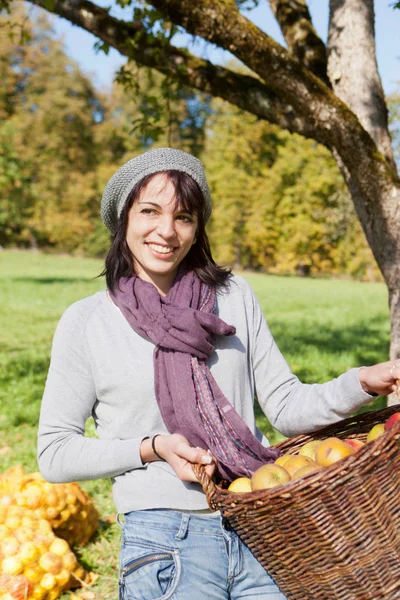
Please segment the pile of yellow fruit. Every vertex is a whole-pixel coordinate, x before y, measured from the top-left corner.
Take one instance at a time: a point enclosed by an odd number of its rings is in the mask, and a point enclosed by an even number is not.
[[[86,544],[98,528],[98,514],[90,497],[80,487],[77,483],[53,484],[46,482],[39,473],[25,474],[21,466],[10,469],[0,476],[0,492],[3,496],[3,504],[7,495],[10,503],[30,509],[37,517],[48,520],[57,536],[63,538],[70,544]]]
[[[332,437],[322,440],[314,440],[307,443],[299,450],[298,454],[286,454],[281,456],[272,464],[263,465],[253,473],[252,477],[240,477],[234,480],[227,489],[232,492],[248,492],[272,488],[302,477],[334,463],[352,454],[365,445],[363,441],[356,438],[350,438],[342,440],[336,437]],[[400,419],[400,413],[395,413],[384,423],[376,425],[370,430],[366,438],[367,443],[374,441],[397,423]]]
[[[39,518],[26,508],[10,505],[0,507],[0,600],[21,600],[25,599],[46,600],[54,600],[66,589],[79,586],[81,582],[87,580],[87,573],[78,563],[76,557],[65,540],[56,537],[48,521]]]
[[[94,577],[92,573],[87,573],[79,563],[67,540],[58,535],[59,531],[74,543],[82,543],[92,535],[94,523],[98,523],[98,515],[89,497],[79,488],[78,484],[49,484],[38,474],[25,475],[21,467],[15,467],[0,475],[0,600],[55,600],[60,594],[69,589],[92,583]],[[89,524],[85,522],[90,515]]]

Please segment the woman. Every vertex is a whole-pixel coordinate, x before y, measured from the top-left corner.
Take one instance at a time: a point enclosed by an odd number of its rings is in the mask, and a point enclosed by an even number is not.
[[[286,436],[312,431],[351,415],[374,395],[393,392],[399,369],[394,361],[352,370],[325,384],[305,385],[294,376],[275,344],[253,292],[245,280],[214,264],[204,226],[211,213],[210,193],[200,161],[179,150],[164,148],[149,151],[124,164],[109,181],[102,199],[102,219],[114,236],[105,267],[107,289],[72,305],[63,316],[55,333],[50,367],[40,417],[38,459],[44,478],[56,482],[112,477],[114,498],[119,515],[124,515],[119,598],[124,599],[226,599],[252,598],[285,599],[277,586],[232,530],[226,529],[219,515],[212,514],[192,470],[192,463],[203,463],[208,473],[230,479],[253,472],[262,463],[273,461],[277,455],[256,427],[253,406],[254,395],[272,424]],[[93,414],[99,439],[84,438],[85,421]]]

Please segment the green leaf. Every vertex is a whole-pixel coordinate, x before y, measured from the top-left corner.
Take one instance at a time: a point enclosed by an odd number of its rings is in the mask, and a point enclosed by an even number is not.
[[[110,46],[108,43],[101,41],[103,40],[98,40],[94,45],[94,49],[96,53],[102,51],[107,55],[109,54]]]

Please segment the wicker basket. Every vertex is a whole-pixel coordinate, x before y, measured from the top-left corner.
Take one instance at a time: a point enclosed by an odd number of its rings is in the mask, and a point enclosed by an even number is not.
[[[367,444],[354,454],[332,465],[277,488],[245,493],[232,493],[212,481],[201,466],[194,466],[195,472],[203,487],[210,507],[220,512],[271,575],[287,598],[292,600],[351,600],[400,599],[400,424],[398,423],[376,441]],[[371,426],[383,422],[393,413],[399,411],[399,405],[379,411],[369,412],[328,427],[312,435],[301,435],[277,444],[283,453],[295,454],[307,441],[334,436],[344,438],[355,437],[364,441]]]

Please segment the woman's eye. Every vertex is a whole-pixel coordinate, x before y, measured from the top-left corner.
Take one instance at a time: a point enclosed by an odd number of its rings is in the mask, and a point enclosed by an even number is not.
[[[193,222],[193,218],[189,215],[180,215],[176,218],[186,223],[191,223]]]
[[[154,214],[155,212],[155,210],[151,208],[142,208],[140,212],[143,214]]]

